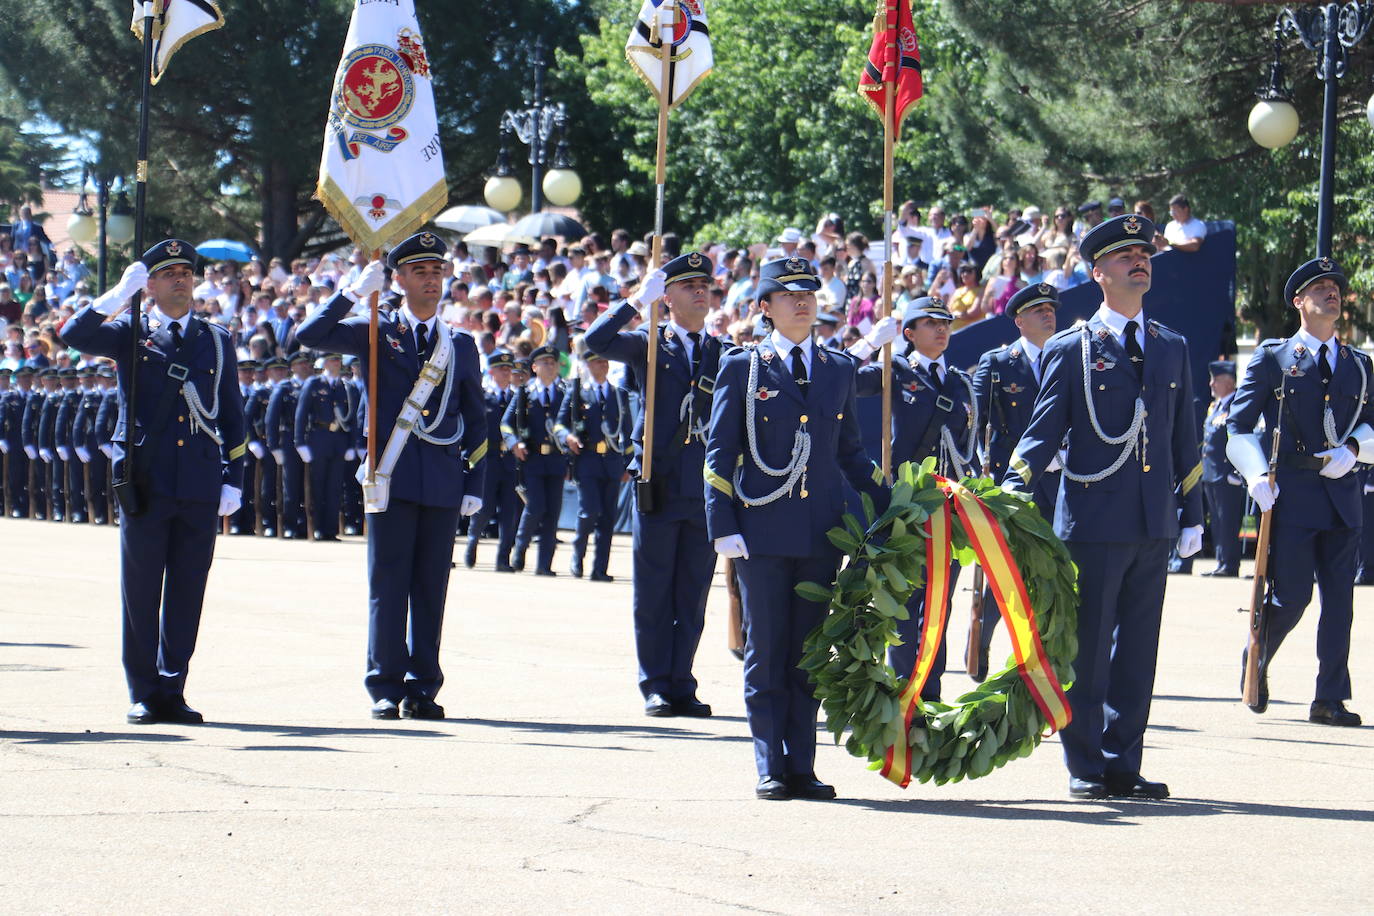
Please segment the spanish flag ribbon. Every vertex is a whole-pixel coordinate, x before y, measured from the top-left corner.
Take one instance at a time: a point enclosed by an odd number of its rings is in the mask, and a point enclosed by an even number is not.
[[[883,776],[904,788],[910,783],[910,748],[907,736],[946,625],[951,549],[951,504],[957,513],[994,595],[1012,642],[1019,673],[1052,732],[1062,729],[1072,719],[1069,704],[1044,651],[1028,593],[996,517],[976,495],[957,482],[936,476],[936,482],[949,498],[927,521],[926,562],[927,573],[925,613],[918,656],[907,687],[900,697],[902,734],[892,736],[882,771]]]

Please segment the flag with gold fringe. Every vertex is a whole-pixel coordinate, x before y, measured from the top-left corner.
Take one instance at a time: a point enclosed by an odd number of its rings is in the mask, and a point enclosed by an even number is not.
[[[202,34],[222,27],[224,23],[223,14],[214,0],[134,0],[131,29],[141,42],[148,6],[152,7],[153,29],[153,55],[151,83],[156,85],[164,74],[173,54],[188,41]]]
[[[900,127],[905,116],[923,94],[923,82],[919,46],[913,22],[909,0],[880,0],[874,22],[874,34],[867,60],[859,81],[859,90],[874,107],[880,119],[884,118],[885,102],[885,84],[895,84],[895,109],[892,127],[894,136],[900,133]]]

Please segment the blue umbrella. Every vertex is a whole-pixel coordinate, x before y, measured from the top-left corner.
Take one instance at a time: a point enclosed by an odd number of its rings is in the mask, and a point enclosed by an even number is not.
[[[251,261],[256,257],[256,253],[250,246],[236,241],[225,239],[210,239],[197,246],[196,251],[202,257],[210,260],[225,261],[247,262]]]

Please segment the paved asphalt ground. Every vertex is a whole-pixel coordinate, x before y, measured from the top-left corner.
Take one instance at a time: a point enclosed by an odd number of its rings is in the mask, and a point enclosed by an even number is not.
[[[629,614],[628,538],[616,547],[613,584],[495,574],[486,549],[476,570],[454,572],[444,644],[446,722],[372,722],[363,688],[366,606],[364,545],[220,539],[188,694],[208,725],[128,727],[119,652],[117,533],[112,529],[0,520],[5,585],[0,600],[0,906],[6,912],[578,912],[690,913],[705,912],[1350,912],[1374,910],[1374,729],[1336,730],[1305,722],[1315,671],[1315,607],[1273,665],[1271,711],[1257,718],[1236,701],[1246,581],[1171,577],[1145,774],[1169,782],[1176,797],[1164,803],[1071,803],[1057,741],[979,781],[898,790],[835,747],[822,745],[816,767],[842,796],[834,803],[756,801],[738,664],[725,648],[723,587],[717,579],[698,665],[702,696],[718,714],[711,720],[646,719],[637,693]],[[1353,653],[1354,709],[1374,718],[1374,588],[1357,591]],[[952,656],[960,656],[969,595],[957,594]],[[964,677],[952,675],[945,692],[962,692]]]

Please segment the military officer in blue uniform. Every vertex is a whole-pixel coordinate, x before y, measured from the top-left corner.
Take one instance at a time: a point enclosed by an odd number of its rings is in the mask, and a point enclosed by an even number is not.
[[[74,429],[77,414],[84,395],[84,387],[94,375],[89,368],[63,370],[63,395],[55,418],[54,429],[55,448],[62,466],[63,483],[68,511],[66,521],[84,524],[87,520],[87,507],[81,463],[74,449]]]
[[[246,484],[255,484],[258,511],[263,521],[263,537],[276,537],[279,524],[278,495],[280,491],[280,469],[274,456],[269,453],[267,415],[272,395],[278,386],[286,382],[289,375],[288,362],[278,357],[273,357],[264,362],[266,381],[255,389],[245,404],[245,417],[249,438],[249,451],[257,461],[253,482],[246,479]]]
[[[89,508],[90,520],[96,524],[103,525],[107,523],[107,505],[106,476],[108,461],[105,455],[97,446],[96,423],[106,386],[102,384],[84,388],[73,420],[72,433],[72,449],[78,462],[86,492],[86,504]]]
[[[1170,547],[1177,540],[1180,557],[1193,556],[1201,547],[1202,521],[1198,435],[1187,343],[1181,335],[1145,315],[1141,301],[1151,285],[1154,224],[1144,217],[1129,215],[1103,221],[1084,235],[1079,248],[1095,282],[1101,287],[1105,302],[1085,324],[1056,334],[1045,346],[1041,389],[1027,430],[1013,452],[1003,486],[1028,496],[1062,447],[1062,478],[1055,513],[1055,531],[1066,543],[1079,571],[1078,653],[1074,682],[1068,693],[1073,721],[1061,733],[1072,798],[1167,798],[1168,786],[1142,778],[1140,769],[1151,700]]]
[[[570,569],[574,577],[581,578],[584,571],[584,559],[589,538],[596,533],[590,581],[614,582],[608,572],[610,550],[618,513],[621,483],[627,480],[624,453],[630,449],[629,431],[631,419],[627,393],[608,382],[609,361],[603,356],[583,347],[582,359],[588,373],[585,383],[574,378],[568,386],[555,429],[560,445],[571,455],[573,477],[578,487],[579,510]]]
[[[26,401],[21,422],[21,444],[29,463],[29,500],[31,511],[30,518],[45,520],[51,508],[49,484],[51,453],[45,457],[40,438],[41,417],[49,396],[56,387],[55,369],[43,368],[34,373],[37,384]]]
[[[367,445],[376,452],[375,481],[366,488],[370,623],[366,686],[374,702],[371,714],[375,719],[443,719],[446,711],[434,700],[444,682],[439,660],[440,640],[458,519],[480,510],[488,441],[478,351],[471,336],[448,328],[436,315],[443,288],[446,246],[435,234],[423,231],[397,244],[387,261],[404,295],[399,305],[378,317],[377,391],[371,392],[378,440]],[[375,260],[364,267],[354,287],[339,292],[301,324],[296,334],[303,347],[358,356],[368,377],[369,315],[349,316],[358,302],[383,289],[385,265]]]
[[[506,443],[501,427],[507,410],[514,399],[516,390],[512,383],[516,360],[512,354],[503,351],[492,354],[488,360],[488,373],[491,383],[484,393],[487,415],[488,447],[482,509],[470,519],[464,563],[467,568],[475,566],[478,543],[492,519],[496,519],[498,535],[494,567],[496,572],[512,572],[511,551],[515,542],[517,524],[523,504],[517,492],[517,459]]]
[[[114,436],[120,416],[120,399],[115,368],[109,364],[101,367],[100,374],[103,389],[99,407],[97,411],[93,432],[94,446],[104,456],[105,478],[107,488],[106,505],[110,521],[116,521],[118,516],[118,505],[108,488],[113,484]]]
[[[46,464],[48,496],[51,509],[49,520],[60,523],[66,519],[68,507],[65,463],[61,457],[57,441],[58,416],[66,399],[66,394],[75,381],[73,368],[63,369],[49,369],[52,385],[43,404],[38,427],[39,452]]]
[[[23,447],[22,432],[24,410],[31,396],[34,371],[31,367],[21,366],[13,372],[13,385],[0,402],[0,451],[6,455],[7,478],[5,484],[10,500],[9,510],[12,518],[29,518],[29,500],[28,483],[29,459]]]
[[[365,383],[360,375],[361,365],[357,358],[350,355],[344,358],[344,389],[349,404],[348,421],[350,431],[348,445],[344,453],[343,474],[343,488],[341,503],[344,534],[352,536],[362,534],[364,515],[362,490],[357,478],[357,472],[365,445],[365,437],[363,405],[366,397]]]
[[[529,544],[538,537],[536,576],[555,576],[552,565],[557,542],[557,527],[562,505],[563,483],[567,474],[567,460],[560,449],[554,429],[565,392],[558,376],[559,362],[558,351],[550,346],[542,346],[531,352],[531,363],[535,378],[520,390],[507,408],[501,429],[505,444],[518,461],[525,503],[515,538],[513,567],[515,571],[523,571]]]
[[[913,300],[904,312],[902,326],[907,352],[893,357],[892,456],[894,465],[936,457],[936,473],[956,480],[977,471],[976,400],[972,380],[965,371],[947,364],[944,353],[948,345],[953,316],[941,301],[927,296]],[[888,650],[893,669],[905,677],[915,666],[925,611],[925,589],[917,588],[908,601],[909,618],[897,624],[903,643]],[[866,338],[852,346],[850,354],[863,359],[874,347],[886,344],[895,328],[895,321],[884,317]],[[857,371],[857,393],[861,397],[882,395],[885,370],[882,365],[868,365]],[[946,647],[943,639],[921,693],[925,701],[939,701],[941,694],[941,679],[946,665]],[[947,615],[960,568],[952,562],[950,568],[950,591],[945,610]]]
[[[342,376],[342,354],[326,354],[323,360],[323,372],[304,381],[299,393],[295,415],[294,439],[297,452],[310,474],[313,505],[306,507],[313,519],[314,537],[316,541],[338,541],[339,520],[343,483],[344,455],[349,451],[352,434],[349,399]]]
[[[244,485],[241,509],[230,519],[229,534],[234,535],[251,535],[255,533],[255,525],[257,494],[254,484],[257,478],[258,457],[251,449],[244,455]],[[260,363],[252,359],[240,359],[237,366],[238,385],[245,408],[245,422],[247,423],[247,413],[248,407],[257,389],[256,377],[261,368]],[[253,437],[250,431],[249,436],[250,442]]]
[[[1201,575],[1212,577],[1238,577],[1241,554],[1240,529],[1245,512],[1246,492],[1243,480],[1238,476],[1226,455],[1228,437],[1227,420],[1236,395],[1236,363],[1230,360],[1217,360],[1209,363],[1210,387],[1213,398],[1205,416],[1202,433],[1203,489],[1217,566]]]
[[[121,571],[124,618],[124,665],[133,704],[126,718],[135,725],[156,722],[199,723],[203,716],[185,703],[185,686],[218,528],[217,516],[231,516],[240,506],[245,435],[241,397],[235,380],[236,351],[226,328],[199,320],[190,311],[194,286],[195,248],[188,242],[170,238],[149,248],[125,273],[115,288],[79,311],[66,324],[61,333],[66,343],[85,353],[116,359],[121,392],[126,390],[137,372],[137,398],[134,417],[123,416],[113,438],[117,480],[124,480],[124,462],[133,459],[128,477],[138,494],[136,507],[125,506],[121,516]],[[131,315],[123,312],[131,296],[146,285],[153,299],[141,318],[136,360],[129,354]],[[136,450],[127,454],[131,438]]]
[[[295,418],[301,389],[307,379],[314,375],[310,355],[300,350],[289,361],[291,375],[274,389],[269,399],[266,415],[267,444],[281,476],[279,515],[281,520],[280,536],[285,539],[298,539],[305,537],[304,477],[304,464],[296,446]]]
[[[794,592],[798,582],[832,583],[841,557],[825,533],[840,524],[845,508],[844,483],[873,496],[880,512],[887,502],[874,465],[863,448],[856,410],[856,366],[850,356],[815,345],[811,333],[820,282],[805,259],[793,257],[771,261],[761,268],[757,292],[771,334],[752,348],[732,350],[722,357],[715,391],[704,470],[707,520],[716,553],[734,560],[741,590],[745,636],[745,700],[758,777],[756,797],[770,800],[835,798],[834,788],[817,780],[814,770],[816,717],[819,705],[800,663],[805,637],[823,620],[827,605],[802,599]]]
[[[1374,464],[1374,405],[1370,404],[1372,366],[1369,358],[1335,336],[1348,284],[1339,264],[1328,256],[1305,262],[1288,278],[1283,295],[1299,314],[1300,328],[1292,338],[1264,340],[1255,350],[1229,412],[1227,454],[1261,512],[1273,509],[1269,567],[1272,590],[1263,632],[1262,684],[1256,712],[1264,712],[1268,703],[1267,669],[1285,638],[1300,619],[1311,598],[1314,578],[1320,592],[1321,612],[1317,630],[1318,673],[1309,718],[1314,724],[1360,726],[1361,718],[1343,705],[1352,696],[1348,660],[1353,608],[1353,584],[1363,517],[1360,478],[1354,471],[1357,463]],[[1275,486],[1268,481],[1268,462],[1255,429],[1262,416],[1266,430],[1280,429]]]
[[[693,664],[704,624],[705,609],[716,560],[707,529],[702,480],[706,436],[722,345],[703,328],[711,307],[712,259],[695,251],[669,260],[662,268],[649,273],[634,298],[609,308],[589,327],[582,340],[593,352],[626,364],[628,387],[645,399],[648,391],[648,346],[657,346],[654,412],[655,416],[651,480],[637,483],[633,521],[633,611],[640,689],[648,716],[710,717],[712,708],[698,699]],[[667,308],[667,320],[656,329],[621,330],[659,297]],[[627,469],[638,479],[643,458],[644,414],[642,410],[632,433],[635,451]]]

